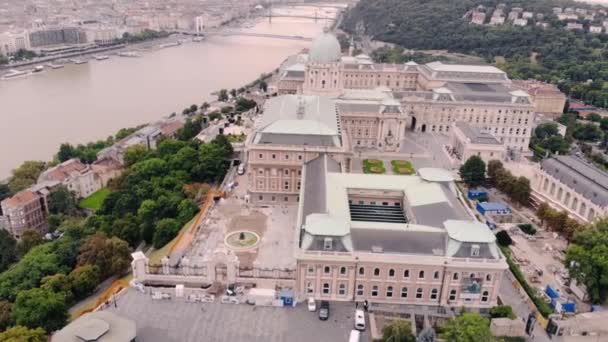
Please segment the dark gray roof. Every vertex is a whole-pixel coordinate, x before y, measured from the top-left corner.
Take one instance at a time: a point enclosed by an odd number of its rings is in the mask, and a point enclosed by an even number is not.
[[[284,77],[284,78],[295,79],[304,79],[305,75],[305,73],[304,71],[294,70],[289,70],[285,72]]]
[[[260,138],[257,143],[260,144],[293,145],[314,146],[336,146],[333,136],[323,135],[315,135],[293,134],[263,133],[257,133],[260,134]]]
[[[308,215],[314,213],[324,213],[327,211],[326,206],[326,177],[328,172],[340,172],[340,164],[326,154],[321,154],[320,156],[308,162],[304,166],[304,174],[302,206],[302,217],[304,218]]]
[[[327,237],[332,239],[331,251],[340,252],[347,252],[348,250],[344,245],[341,239],[334,236],[328,236],[316,235],[311,238],[313,238],[312,242],[308,248],[308,250],[328,251],[325,247],[325,238]]]
[[[373,247],[381,247],[383,253],[401,253],[431,255],[443,255],[445,252],[446,234],[440,231],[436,233],[424,231],[407,231],[372,229],[351,228],[351,237],[354,250],[371,252]]]
[[[486,102],[511,103],[513,96],[511,93],[512,90],[500,84],[467,83],[451,82],[447,82],[444,87],[448,89],[453,93],[454,97],[457,101]]]
[[[483,132],[477,127],[472,126],[467,123],[463,121],[459,121],[455,124],[471,142],[477,144],[494,144],[499,145],[501,144],[495,137],[488,133]]]
[[[541,168],[550,175],[559,180],[597,205],[604,206],[608,205],[608,174],[600,170],[594,166],[580,159],[569,156],[559,156],[544,160],[541,164]]]
[[[416,224],[427,225],[433,227],[443,227],[443,222],[449,219],[461,219],[453,208],[448,202],[439,202],[441,203],[436,203],[413,207],[410,209],[413,213],[415,220]]]

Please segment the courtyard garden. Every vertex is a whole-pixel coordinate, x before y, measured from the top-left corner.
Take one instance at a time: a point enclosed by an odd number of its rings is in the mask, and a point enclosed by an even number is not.
[[[392,169],[394,174],[405,175],[411,175],[415,174],[415,170],[411,162],[410,161],[400,160],[393,160],[391,161]]]
[[[363,169],[364,173],[379,174],[384,174],[386,171],[384,166],[384,162],[382,160],[372,159],[366,159],[364,160],[363,161]]]
[[[95,210],[99,209],[104,199],[110,194],[111,190],[108,188],[102,188],[89,196],[83,199],[79,203],[79,207],[87,209]]]

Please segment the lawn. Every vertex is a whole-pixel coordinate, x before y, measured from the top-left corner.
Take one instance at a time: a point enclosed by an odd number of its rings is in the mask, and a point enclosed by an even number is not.
[[[405,175],[411,175],[415,174],[415,170],[411,162],[410,161],[398,160],[392,160],[391,163],[393,172],[396,174]]]
[[[380,174],[384,174],[386,171],[384,167],[384,163],[382,160],[370,159],[366,159],[364,160],[363,161],[363,169],[364,173]]]
[[[236,135],[232,134],[228,134],[227,137],[229,142],[234,143],[242,143],[246,140],[247,136],[244,134]]]
[[[111,190],[107,188],[102,188],[89,196],[83,199],[79,203],[79,207],[94,210],[99,209],[104,200],[111,192]]]

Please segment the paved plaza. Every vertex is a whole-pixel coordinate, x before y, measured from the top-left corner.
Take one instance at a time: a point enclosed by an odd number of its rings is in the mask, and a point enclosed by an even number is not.
[[[335,342],[346,341],[353,326],[354,307],[352,303],[331,303],[331,312],[330,319],[326,321],[319,321],[317,312],[308,312],[304,303],[294,308],[268,307],[258,307],[245,304],[221,304],[218,299],[213,303],[186,303],[183,298],[167,300],[153,300],[149,294],[144,294],[134,289],[127,289],[117,297],[117,307],[112,306],[106,309],[134,320],[137,325],[137,342],[214,342],[219,341],[242,342],[281,342],[285,341],[298,342]],[[361,342],[371,341],[368,329],[362,336]]]

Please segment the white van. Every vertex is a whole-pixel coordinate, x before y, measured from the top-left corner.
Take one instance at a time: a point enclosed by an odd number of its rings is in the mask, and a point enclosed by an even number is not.
[[[360,340],[360,331],[356,330],[351,330],[349,338],[349,342],[359,342]]]
[[[246,164],[242,163],[238,165],[237,169],[237,173],[238,175],[242,175],[245,174],[245,165]]]
[[[365,330],[365,320],[364,311],[360,309],[357,309],[355,312],[355,322],[354,326],[356,330],[363,331]]]

